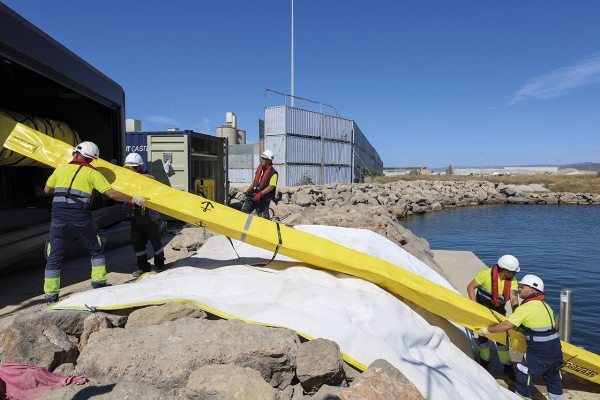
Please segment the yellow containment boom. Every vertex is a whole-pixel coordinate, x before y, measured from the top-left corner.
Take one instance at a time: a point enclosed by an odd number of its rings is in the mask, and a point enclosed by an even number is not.
[[[319,237],[258,217],[242,213],[230,207],[178,190],[126,169],[99,159],[92,163],[108,180],[114,189],[128,194],[147,198],[146,206],[172,217],[263,249],[274,251],[323,269],[340,272],[367,280],[402,298],[406,299],[431,312],[470,329],[476,326],[489,326],[506,319],[499,314],[493,315],[490,310],[452,291],[390,263]],[[37,132],[29,127],[0,116],[0,131],[11,132],[3,146],[55,168],[72,160],[72,146]],[[600,384],[600,356],[562,341],[564,359],[569,361],[565,368],[568,372]],[[510,331],[511,347],[522,352],[527,349],[523,335],[516,331]],[[489,334],[490,339],[506,344],[506,334]]]

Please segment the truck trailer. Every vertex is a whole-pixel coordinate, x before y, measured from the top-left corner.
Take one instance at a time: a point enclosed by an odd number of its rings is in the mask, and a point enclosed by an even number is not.
[[[37,126],[43,124],[51,137],[57,126],[67,126],[76,134],[70,141],[92,141],[99,146],[101,158],[120,164],[125,156],[125,96],[122,87],[2,3],[0,4],[0,112]],[[0,257],[0,274],[43,264],[43,247],[48,230],[52,197],[42,193],[45,182],[54,169],[39,163],[33,163],[3,148],[0,152]],[[93,216],[101,229],[117,223],[124,218],[123,207],[102,196],[98,196],[93,208]],[[86,251],[83,246],[73,245],[70,256]],[[5,133],[0,132],[0,142],[4,143]]]

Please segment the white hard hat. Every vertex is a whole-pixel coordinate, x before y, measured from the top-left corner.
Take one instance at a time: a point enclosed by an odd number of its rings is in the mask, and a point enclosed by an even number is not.
[[[498,263],[497,261],[498,266],[509,271],[517,272],[521,271],[520,270],[519,262],[517,258],[511,255],[503,255],[503,256],[499,258]]]
[[[80,154],[84,157],[94,159],[94,160],[99,158],[99,149],[93,142],[85,141],[76,146],[74,150],[74,152],[76,152]]]
[[[142,158],[139,154],[134,152],[135,153],[132,153],[128,154],[125,160],[125,165],[132,166],[140,166],[140,167],[144,165],[144,162]]]
[[[273,160],[274,155],[272,151],[270,150],[265,150],[261,155],[260,157],[263,158],[265,158],[269,160]]]
[[[529,274],[523,277],[519,283],[520,284],[522,285],[526,285],[536,289],[541,292],[545,291],[544,290],[544,284],[543,282],[538,276]]]

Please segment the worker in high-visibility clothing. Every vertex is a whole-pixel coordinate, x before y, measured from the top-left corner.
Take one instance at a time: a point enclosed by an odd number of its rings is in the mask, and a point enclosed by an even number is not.
[[[518,306],[518,294],[517,290],[518,286],[515,276],[520,270],[519,262],[517,258],[511,255],[503,255],[492,268],[480,271],[467,287],[468,296],[472,300],[506,316],[506,303],[509,301],[513,312]],[[497,343],[496,345],[499,361],[504,365],[504,372],[513,382],[516,378],[509,349],[507,346]],[[485,337],[478,337],[479,347],[480,364],[486,369],[490,363],[490,353],[489,340]]]
[[[133,249],[137,258],[137,270],[133,272],[132,277],[137,278],[143,274],[152,271],[152,267],[148,260],[146,245],[148,241],[152,244],[153,250],[154,265],[158,273],[166,270],[164,250],[161,237],[161,215],[156,211],[139,206],[132,202],[127,205],[126,214],[130,220],[131,228],[131,238]],[[152,175],[143,172],[144,160],[138,153],[133,152],[127,155],[124,166],[148,178],[155,179]]]
[[[57,168],[47,180],[44,190],[45,194],[54,194],[52,205],[50,230],[45,249],[45,255],[47,259],[44,282],[44,290],[47,303],[50,304],[58,301],[60,288],[60,271],[66,248],[70,241],[79,238],[87,248],[91,257],[91,280],[93,289],[108,286],[104,252],[104,239],[99,233],[99,229],[92,217],[91,212],[95,191],[99,192],[116,201],[133,202],[139,205],[143,205],[146,199],[135,196],[130,196],[112,189],[110,184],[103,175],[92,166],[91,162],[99,158],[99,149],[94,143],[87,141],[77,145],[73,151],[73,157],[72,161]]]
[[[274,153],[270,150],[265,150],[260,156],[260,164],[256,171],[253,182],[246,191],[247,198],[242,207],[241,211],[250,214],[255,210],[257,215],[266,219],[270,219],[269,209],[271,200],[275,197],[275,191],[278,180],[278,172],[273,166]]]
[[[523,300],[521,304],[507,320],[488,327],[474,327],[478,335],[485,336],[491,333],[499,333],[520,327],[524,333],[527,349],[521,362],[517,364],[516,372],[517,384],[516,393],[524,399],[529,399],[533,390],[535,378],[543,377],[548,391],[550,400],[563,400],[562,376],[561,369],[565,364],[563,359],[561,343],[556,329],[553,309],[545,302],[544,283],[540,278],[534,275],[525,275],[520,282],[519,295]]]

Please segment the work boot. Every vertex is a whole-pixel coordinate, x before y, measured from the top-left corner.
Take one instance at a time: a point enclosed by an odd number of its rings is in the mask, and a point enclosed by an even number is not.
[[[139,256],[137,258],[137,263],[138,269],[132,273],[133,278],[137,278],[145,273],[151,272],[152,271],[152,267],[147,258],[147,254],[143,254],[145,255]]]
[[[162,272],[168,269],[169,268],[165,266],[165,258],[164,253],[160,253],[160,254],[154,256],[154,262],[157,272]]]
[[[140,268],[133,272],[132,274],[133,278],[138,278],[145,273],[151,272],[151,268],[149,264],[147,268]]]
[[[49,306],[59,301],[58,293],[50,295],[46,294],[45,297],[45,299],[48,306]]]
[[[516,376],[515,371],[511,363],[510,365],[506,364],[508,365],[504,365],[504,374],[508,376],[512,381],[516,382]]]
[[[94,289],[98,289],[100,288],[112,286],[111,284],[107,283],[107,281],[99,281],[95,282],[92,282],[92,288]]]
[[[487,360],[481,359],[480,358],[479,363],[483,368],[487,369],[489,367],[490,361],[491,360]]]

